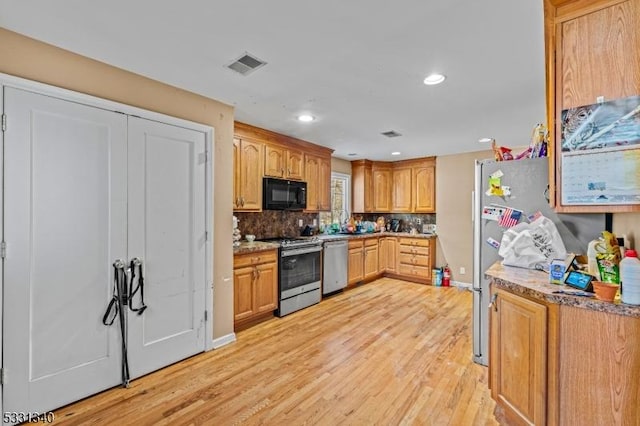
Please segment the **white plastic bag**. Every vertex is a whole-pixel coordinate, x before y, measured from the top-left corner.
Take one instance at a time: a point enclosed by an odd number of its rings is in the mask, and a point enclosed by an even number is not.
[[[502,264],[506,266],[513,266],[531,269],[547,268],[551,260],[556,259],[565,259],[567,255],[566,249],[559,233],[553,221],[543,216],[541,216],[530,223],[521,223],[513,227],[508,229],[504,232],[498,253],[503,259]]]

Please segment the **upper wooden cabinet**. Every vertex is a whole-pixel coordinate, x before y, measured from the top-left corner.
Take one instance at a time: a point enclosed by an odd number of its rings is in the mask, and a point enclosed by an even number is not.
[[[412,192],[413,188],[412,183],[412,169],[409,167],[399,167],[393,169],[393,187],[392,191],[393,195],[392,208],[392,212],[404,212],[408,213],[412,211]]]
[[[547,103],[547,120],[550,131],[550,146],[549,151],[551,188],[553,196],[551,201],[560,212],[609,212],[640,211],[640,205],[563,205],[562,188],[562,151],[561,142],[562,122],[561,115],[563,110],[597,103],[599,96],[608,101],[640,94],[640,0],[544,0]]]
[[[353,211],[357,213],[382,212],[407,213],[432,213],[436,212],[435,199],[435,157],[395,162],[374,162],[367,160],[352,161],[352,177]]]
[[[331,164],[329,158],[306,154],[304,166],[305,174],[305,180],[307,183],[307,207],[306,211],[326,211],[331,210],[330,188],[331,178]]]
[[[265,176],[287,179],[298,180],[303,180],[303,155],[302,151],[289,149],[280,146],[270,145],[266,145],[265,152]]]
[[[242,210],[257,211],[261,210],[262,204],[263,149],[265,147],[260,143],[234,138],[234,195],[233,206],[236,211]]]
[[[373,209],[373,192],[372,169],[372,162],[368,160],[351,161],[352,167],[352,211],[360,213],[371,212]]]
[[[390,164],[373,163],[372,172],[372,180],[373,186],[372,190],[373,196],[373,203],[372,210],[375,212],[390,212],[392,205],[392,169]]]
[[[330,188],[331,184],[331,154],[333,150],[301,140],[235,121],[234,134],[234,210],[260,211],[262,204],[262,180],[264,176],[306,181],[308,194],[308,211],[331,210]]]
[[[431,213],[436,211],[435,206],[435,164],[428,164],[417,165],[412,168],[412,180],[413,206],[413,211],[417,213]]]

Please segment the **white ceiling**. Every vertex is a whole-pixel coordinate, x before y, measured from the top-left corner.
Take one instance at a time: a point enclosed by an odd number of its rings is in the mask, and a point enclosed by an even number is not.
[[[182,1],[152,0],[112,0],[100,2],[81,0],[0,0],[0,26],[66,49],[235,106],[236,120],[333,148],[338,158],[388,160],[476,151],[488,147],[477,142],[480,137],[494,137],[501,146],[527,146],[534,124],[545,121],[543,19],[542,0],[326,0],[316,3],[299,1],[195,0]],[[247,51],[269,63],[246,77],[235,73],[225,66]],[[425,86],[421,80],[434,70],[449,77],[441,86]],[[318,118],[314,123],[299,123],[295,117],[304,111]],[[379,134],[392,129],[403,136],[390,139]],[[402,156],[390,157],[390,151],[402,151]]]

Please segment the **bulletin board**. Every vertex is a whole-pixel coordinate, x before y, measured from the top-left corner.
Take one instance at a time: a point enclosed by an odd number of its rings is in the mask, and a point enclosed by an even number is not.
[[[583,106],[562,111],[562,148],[561,153],[562,205],[640,205],[640,95],[602,103]]]

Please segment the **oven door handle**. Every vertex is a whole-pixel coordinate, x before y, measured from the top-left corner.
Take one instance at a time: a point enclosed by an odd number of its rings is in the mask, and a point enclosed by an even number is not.
[[[299,255],[311,253],[318,252],[322,251],[322,246],[317,246],[319,247],[309,247],[305,248],[293,249],[282,250],[281,257],[286,257]]]

